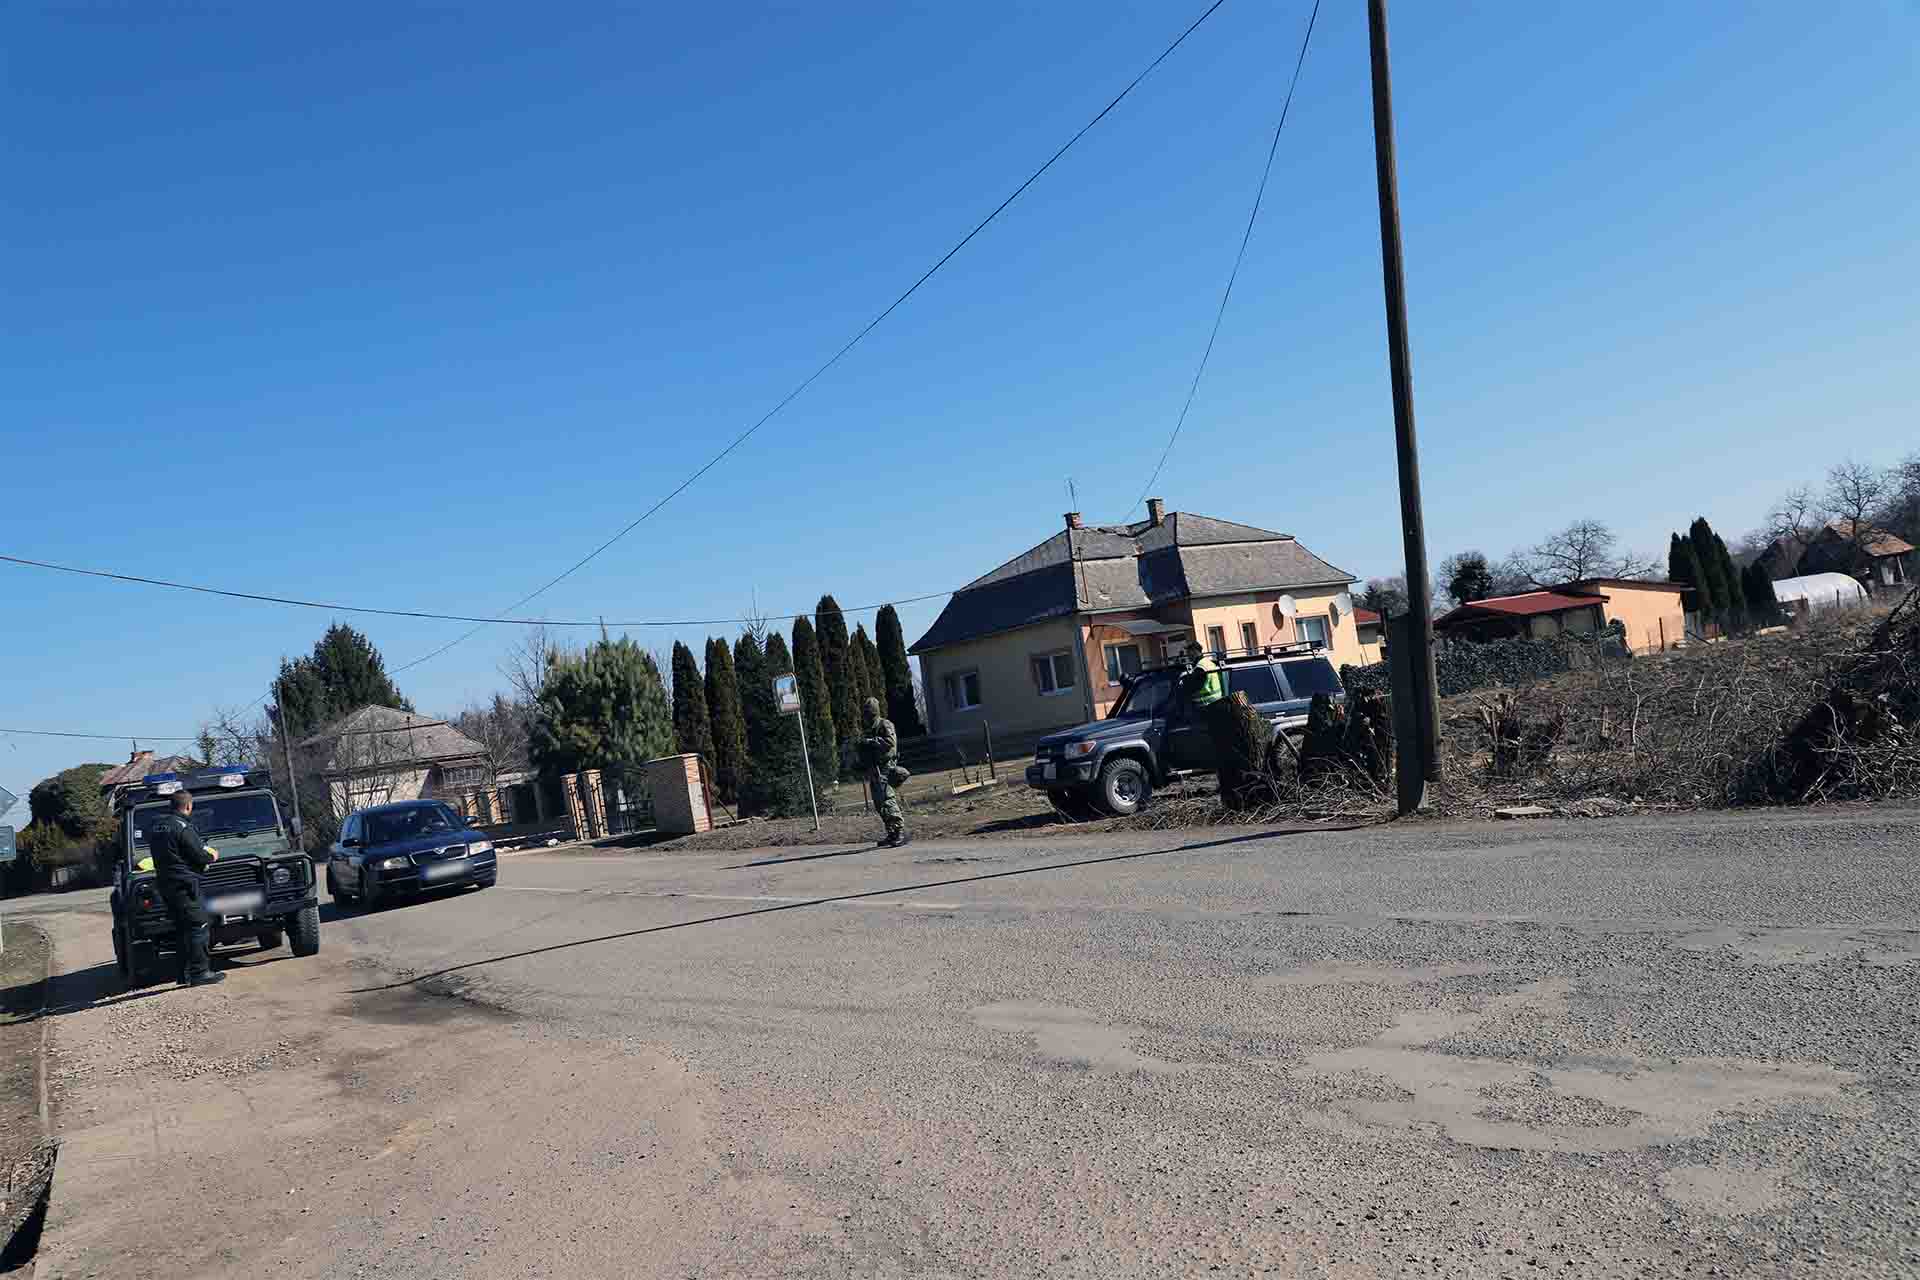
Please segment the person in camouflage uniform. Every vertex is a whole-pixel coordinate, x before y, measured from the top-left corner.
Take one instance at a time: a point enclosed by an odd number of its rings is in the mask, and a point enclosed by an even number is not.
[[[870,697],[864,701],[863,714],[867,735],[857,740],[862,766],[866,769],[873,805],[885,825],[886,835],[879,847],[900,847],[910,843],[911,837],[905,827],[903,812],[889,773],[898,766],[898,736],[894,724],[882,715],[879,699]]]

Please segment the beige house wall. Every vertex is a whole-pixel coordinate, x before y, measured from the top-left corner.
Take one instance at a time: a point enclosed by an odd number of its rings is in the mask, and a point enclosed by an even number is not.
[[[424,798],[431,775],[431,768],[402,768],[381,770],[350,777],[328,776],[328,782],[333,812],[336,817],[343,819],[356,810],[378,804]]]
[[[1635,653],[1654,652],[1681,644],[1684,640],[1685,629],[1681,592],[1673,588],[1635,587],[1609,583],[1596,588],[1606,595],[1605,611],[1608,621],[1620,621],[1626,626],[1628,643]]]
[[[1229,650],[1242,648],[1241,625],[1250,621],[1255,627],[1259,646],[1299,642],[1298,618],[1315,616],[1331,618],[1333,600],[1348,589],[1342,585],[1322,588],[1263,592],[1240,595],[1207,597],[1177,606],[1179,618],[1192,624],[1196,636],[1204,646],[1207,641],[1206,627],[1223,627]],[[1338,621],[1330,625],[1327,656],[1336,668],[1344,664],[1362,664],[1370,660],[1361,646],[1351,608],[1341,611]],[[1289,620],[1279,614],[1276,607],[1281,595],[1291,595],[1296,605],[1295,619]],[[1174,620],[1174,611],[1167,612],[1167,620]]]
[[[997,738],[1084,723],[1087,718],[1087,691],[1083,671],[1072,689],[1053,694],[1041,694],[1032,671],[1033,658],[1062,651],[1072,655],[1075,648],[1075,622],[1059,619],[952,645],[920,655],[927,696],[931,733],[941,737],[980,736],[982,724],[989,724]],[[978,671],[981,705],[967,710],[954,710],[947,700],[946,675]]]

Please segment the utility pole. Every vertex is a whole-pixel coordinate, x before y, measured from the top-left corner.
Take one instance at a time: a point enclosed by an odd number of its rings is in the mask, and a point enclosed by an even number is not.
[[[283,740],[283,752],[285,757],[291,809],[291,821],[295,844],[304,849],[302,822],[299,809],[298,782],[291,750],[291,733],[288,718],[285,680],[284,672],[276,682],[279,705],[279,719]]]
[[[1399,810],[1403,815],[1417,809],[1424,798],[1425,783],[1439,778],[1437,711],[1432,648],[1431,583],[1427,560],[1413,405],[1398,194],[1385,0],[1368,0],[1374,130],[1383,268],[1409,618],[1403,636],[1412,643],[1401,647],[1400,662],[1406,663],[1410,706],[1395,720],[1409,732],[1398,733]]]

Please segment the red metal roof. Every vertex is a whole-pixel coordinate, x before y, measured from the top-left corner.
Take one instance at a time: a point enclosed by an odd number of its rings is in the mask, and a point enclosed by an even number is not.
[[[1373,625],[1379,625],[1381,621],[1381,616],[1372,610],[1356,606],[1353,612],[1354,619],[1356,626]]]
[[[1555,613],[1603,604],[1605,597],[1598,593],[1589,594],[1542,590],[1501,597],[1493,597],[1461,605],[1435,621],[1436,626],[1490,616],[1524,616]]]

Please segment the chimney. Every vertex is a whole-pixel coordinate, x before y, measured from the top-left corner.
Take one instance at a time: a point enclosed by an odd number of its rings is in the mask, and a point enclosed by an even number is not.
[[[1163,525],[1165,516],[1165,507],[1163,499],[1155,496],[1146,500],[1150,526],[1157,527]]]
[[[1065,514],[1065,522],[1067,530],[1078,530],[1082,528],[1082,517],[1080,512],[1069,512]]]

